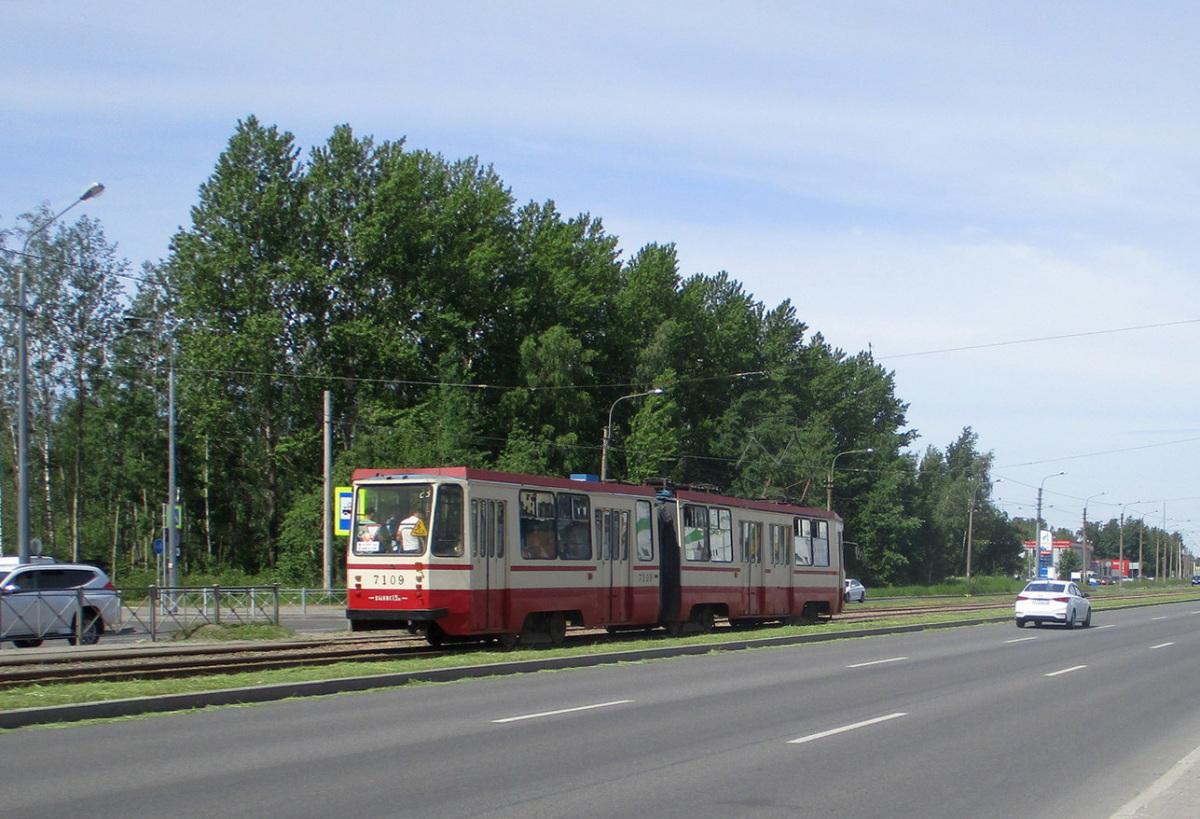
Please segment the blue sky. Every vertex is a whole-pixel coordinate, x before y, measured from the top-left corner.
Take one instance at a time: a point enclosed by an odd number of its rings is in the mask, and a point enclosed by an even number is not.
[[[678,244],[682,274],[727,272],[770,307],[790,298],[809,327],[846,352],[868,349],[894,373],[919,444],[943,449],[970,425],[997,464],[995,496],[1013,516],[1032,517],[1038,485],[1045,483],[1044,516],[1052,525],[1078,527],[1087,497],[1091,520],[1142,514],[1188,533],[1188,547],[1200,551],[1198,375],[1200,212],[1199,4],[1188,2],[605,2],[291,2],[5,0],[0,41],[0,230],[43,201],[63,208],[93,179],[108,185],[104,196],[75,210],[98,218],[132,264],[162,257],[239,120],[251,114],[292,133],[305,150],[323,142],[338,123],[349,123],[358,134],[491,163],[519,201],[554,199],[563,213],[599,215],[629,255],[649,241]]]

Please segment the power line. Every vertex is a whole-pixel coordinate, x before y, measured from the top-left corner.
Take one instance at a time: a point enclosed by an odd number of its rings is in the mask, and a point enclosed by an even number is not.
[[[894,359],[932,355],[1035,343],[1084,337],[1137,331],[1200,323],[1200,318],[1196,319],[1120,328],[1115,328],[1075,333],[998,342],[891,355],[876,357],[876,360]]]
[[[1141,450],[1190,443],[1200,441],[1200,437],[1191,438],[1133,446],[1124,448],[1100,451],[1033,461],[1016,464],[1008,464],[994,467],[995,470],[1011,469],[1020,467],[1051,464],[1065,461],[1076,460]]]

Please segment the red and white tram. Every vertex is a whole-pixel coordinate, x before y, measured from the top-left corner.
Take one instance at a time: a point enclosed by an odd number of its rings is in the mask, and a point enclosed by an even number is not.
[[[690,629],[707,630],[719,616],[736,623],[809,620],[842,612],[843,578],[840,517],[829,511],[685,490],[661,493],[650,487],[504,473],[462,466],[411,470],[358,469],[354,474],[354,518],[347,562],[347,616],[354,631],[399,627],[424,632],[430,642],[494,637],[508,644],[545,640],[560,643],[568,625],[609,629],[665,627],[675,634]]]

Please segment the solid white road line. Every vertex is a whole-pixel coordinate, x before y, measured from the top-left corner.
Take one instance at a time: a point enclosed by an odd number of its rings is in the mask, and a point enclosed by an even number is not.
[[[791,740],[786,744],[802,744],[836,735],[902,717],[907,716],[907,712],[898,712],[857,723]]]
[[[493,723],[501,724],[514,722],[531,719],[585,711],[625,704],[635,702],[629,699],[556,710],[492,720]]]

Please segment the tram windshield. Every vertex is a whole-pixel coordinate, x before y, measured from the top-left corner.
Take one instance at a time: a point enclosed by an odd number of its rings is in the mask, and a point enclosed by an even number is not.
[[[404,483],[359,486],[356,501],[357,516],[353,547],[355,555],[380,555],[395,554],[419,557],[429,551],[434,557],[461,557],[464,552],[464,491],[459,484]]]
[[[359,487],[356,499],[356,522],[353,548],[356,555],[365,555],[394,553],[409,555],[422,555],[427,549],[434,486],[427,483],[416,484],[395,484]]]

